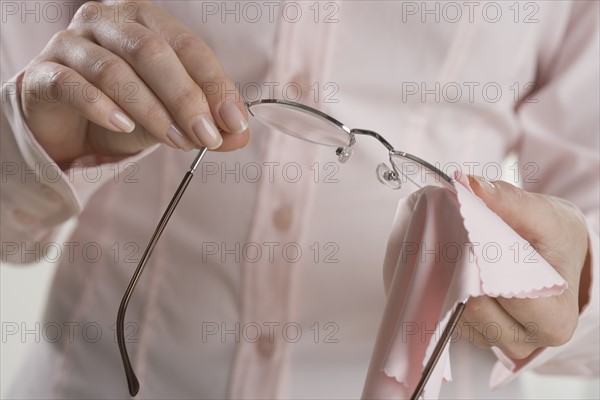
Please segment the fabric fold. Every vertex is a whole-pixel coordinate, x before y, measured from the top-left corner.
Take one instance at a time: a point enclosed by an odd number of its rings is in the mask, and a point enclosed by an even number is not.
[[[535,298],[561,294],[566,288],[566,282],[533,248],[473,193],[466,178],[456,175],[453,189],[429,186],[400,201],[388,243],[383,271],[386,303],[363,392],[363,399],[408,398],[419,381],[424,366],[430,357],[456,304],[472,296]],[[442,382],[452,380],[448,347],[462,337],[459,326],[446,347],[424,390],[423,397],[432,399],[438,397]]]

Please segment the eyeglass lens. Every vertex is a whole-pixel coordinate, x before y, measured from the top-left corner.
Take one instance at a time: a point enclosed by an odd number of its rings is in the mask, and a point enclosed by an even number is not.
[[[254,117],[264,124],[279,131],[300,139],[323,145],[335,147],[344,147],[349,145],[351,136],[349,132],[350,130],[334,119],[316,110],[297,103],[291,103],[283,101],[269,100],[265,101],[259,101],[248,104],[248,110]]]

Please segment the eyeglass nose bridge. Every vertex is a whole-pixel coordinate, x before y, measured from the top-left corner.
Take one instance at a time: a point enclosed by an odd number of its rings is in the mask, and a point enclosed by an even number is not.
[[[382,136],[378,133],[374,131],[370,130],[362,129],[351,129],[349,134],[356,135],[361,135],[373,137],[386,147],[390,152],[394,151],[394,147]]]
[[[432,172],[439,178],[439,183],[443,184],[447,183],[452,184],[454,180],[445,173],[425,160],[408,153],[394,149],[394,148],[385,138],[375,131],[363,129],[353,129],[349,132],[353,135],[363,135],[372,137],[379,141],[389,152],[389,163],[391,167],[384,163],[379,164],[376,171],[378,180],[387,186],[395,190],[400,189],[405,181],[409,181],[422,188],[422,186],[412,178],[398,168],[392,157],[401,157],[411,161]]]
[[[363,129],[351,129],[350,133],[352,140],[352,145],[355,142],[354,135],[362,135],[372,137],[379,141],[390,153],[390,159],[391,169],[386,163],[380,163],[376,169],[376,175],[378,180],[383,184],[395,190],[402,188],[402,183],[400,179],[400,173],[392,161],[391,156],[395,150],[393,147],[385,138],[375,131]],[[347,150],[347,148],[338,148],[336,153],[340,158],[340,162],[345,162],[346,159],[342,161],[340,153]]]
[[[375,131],[364,129],[353,129],[349,132],[353,135],[362,135],[372,137],[379,141],[389,152],[389,163],[391,168],[385,163],[378,164],[376,171],[377,179],[383,184],[394,190],[399,190],[402,186],[401,173],[392,161],[391,156],[398,153],[390,143],[381,135]]]

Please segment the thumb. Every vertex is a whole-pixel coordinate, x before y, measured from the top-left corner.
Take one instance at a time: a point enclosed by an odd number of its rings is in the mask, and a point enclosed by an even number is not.
[[[510,226],[536,250],[568,283],[568,289],[561,295],[530,300],[496,298],[497,302],[513,317],[520,323],[525,325],[530,321],[536,322],[540,344],[554,346],[564,344],[572,335],[577,325],[580,298],[586,301],[585,293],[580,293],[580,278],[587,252],[587,229],[575,206],[558,198],[546,195],[528,192],[506,182],[500,181],[490,182],[480,177],[469,177],[472,189],[483,201],[486,205]]]

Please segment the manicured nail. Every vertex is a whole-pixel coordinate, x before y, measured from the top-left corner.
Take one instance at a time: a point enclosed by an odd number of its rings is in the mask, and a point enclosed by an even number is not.
[[[496,192],[496,188],[493,183],[480,176],[472,176],[472,177],[478,184],[483,190],[491,194],[493,194]]]
[[[248,128],[248,123],[243,114],[240,110],[235,103],[229,102],[224,102],[221,106],[219,110],[219,114],[229,129],[229,133],[241,133]]]
[[[135,124],[129,117],[119,110],[114,110],[111,114],[109,118],[110,123],[120,131],[128,133],[132,132],[135,128]]]
[[[173,123],[169,128],[167,136],[176,146],[185,151],[191,151],[194,147],[194,145]]]
[[[192,129],[198,140],[205,146],[210,149],[216,149],[222,144],[223,140],[217,128],[214,124],[207,116],[201,115],[193,122]]]

